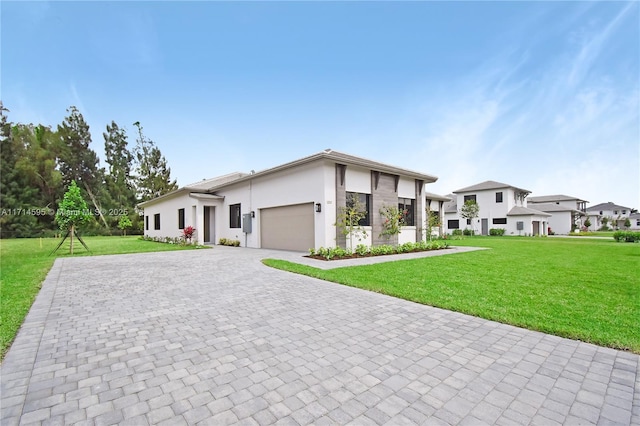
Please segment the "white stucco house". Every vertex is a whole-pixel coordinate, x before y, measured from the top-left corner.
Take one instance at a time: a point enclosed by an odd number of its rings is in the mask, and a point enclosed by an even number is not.
[[[614,229],[624,229],[624,223],[628,217],[633,228],[634,224],[630,217],[635,211],[631,208],[619,205],[612,202],[608,202],[606,203],[601,203],[585,209],[591,223],[590,230],[599,230],[603,225],[602,218],[607,218],[607,226]]]
[[[560,195],[534,196],[528,197],[528,207],[551,214],[548,220],[548,225],[554,234],[570,234],[574,227],[580,228],[586,219],[586,205],[588,201],[576,197],[558,194]]]
[[[369,235],[357,244],[375,245],[413,242],[423,239],[427,199],[434,208],[441,201],[433,197],[427,198],[425,185],[436,181],[438,177],[342,153],[328,149],[324,151],[265,170],[249,174],[237,172],[189,185],[138,205],[144,212],[144,235],[152,237],[179,237],[186,226],[196,227],[195,239],[202,244],[213,244],[223,238],[241,241],[241,246],[306,251],[311,248],[339,246],[346,247],[347,239],[336,227],[336,219],[341,208],[345,208],[348,198],[357,197],[366,208],[367,216],[360,222]],[[379,210],[386,205],[396,206],[407,213],[407,224],[399,235],[390,240],[382,236],[382,217]]]
[[[446,233],[451,233],[456,229],[471,229],[477,234],[488,235],[491,228],[498,228],[505,229],[505,235],[547,235],[548,225],[548,219],[553,215],[527,206],[527,197],[531,192],[527,190],[503,183],[494,181],[486,181],[481,183],[454,191],[450,196],[452,200],[444,205]],[[461,208],[467,200],[473,200],[479,205],[479,215],[476,219],[470,220],[463,219],[460,213]]]

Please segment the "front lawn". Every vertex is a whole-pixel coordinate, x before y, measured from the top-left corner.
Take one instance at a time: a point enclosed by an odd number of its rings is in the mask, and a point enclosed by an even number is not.
[[[0,305],[0,358],[2,360],[30,308],[42,284],[56,257],[71,257],[68,253],[68,241],[53,255],[48,255],[57,246],[60,240],[51,238],[31,238],[27,239],[0,239],[0,286],[1,290]],[[92,253],[88,253],[78,241],[74,241],[74,256],[118,254],[176,250],[194,248],[189,247],[145,241],[136,236],[126,237],[87,237],[83,238]]]
[[[556,335],[640,353],[640,244],[618,243],[612,240],[506,237],[474,237],[451,241],[451,245],[486,247],[491,249],[451,255],[325,270],[278,260],[268,259],[263,262],[273,267],[351,286],[378,292],[425,304]]]

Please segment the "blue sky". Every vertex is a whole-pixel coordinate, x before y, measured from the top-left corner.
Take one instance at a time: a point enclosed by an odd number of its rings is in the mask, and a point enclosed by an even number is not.
[[[533,191],[533,195],[566,194],[586,199],[592,204],[609,201],[640,209],[640,2],[15,2],[1,2],[1,97],[12,121],[58,125],[71,104],[78,107],[91,127],[94,149],[103,156],[105,126],[113,120],[127,128],[132,144],[136,138],[132,122],[140,121],[147,135],[160,147],[180,185],[235,171],[261,170],[329,148],[438,176],[440,180],[426,189],[442,194],[486,180],[497,180]]]

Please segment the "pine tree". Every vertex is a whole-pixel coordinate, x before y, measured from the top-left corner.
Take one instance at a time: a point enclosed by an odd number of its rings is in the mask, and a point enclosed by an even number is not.
[[[138,129],[139,135],[134,153],[136,162],[136,181],[139,201],[146,201],[175,190],[178,188],[176,181],[171,179],[171,171],[167,164],[166,160],[152,140],[149,139],[144,136],[140,122],[133,123]]]

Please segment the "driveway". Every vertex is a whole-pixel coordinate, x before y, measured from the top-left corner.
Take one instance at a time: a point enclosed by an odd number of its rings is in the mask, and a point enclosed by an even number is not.
[[[561,338],[417,304],[366,291],[270,269],[259,263],[265,257],[299,259],[301,254],[217,246],[211,250],[57,259],[18,337],[2,364],[2,425],[27,424],[229,424],[435,424],[621,424],[640,424],[640,356]]]

